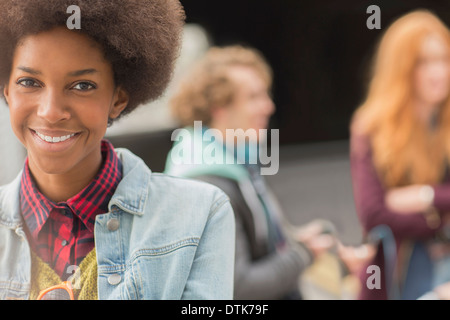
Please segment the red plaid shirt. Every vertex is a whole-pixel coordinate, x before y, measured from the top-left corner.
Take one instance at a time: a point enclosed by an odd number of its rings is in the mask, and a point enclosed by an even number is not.
[[[108,204],[114,192],[122,177],[122,165],[109,141],[103,140],[101,147],[103,162],[101,169],[93,181],[79,193],[65,202],[54,203],[41,194],[37,188],[30,173],[27,158],[22,176],[20,197],[22,215],[28,230],[28,236],[32,250],[45,262],[49,264],[64,281],[75,271],[67,268],[72,265],[79,265],[82,260],[94,247],[94,232],[95,216],[108,212]]]

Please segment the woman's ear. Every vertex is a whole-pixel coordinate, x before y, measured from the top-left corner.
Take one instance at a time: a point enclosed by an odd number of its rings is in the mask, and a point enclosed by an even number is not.
[[[115,92],[113,101],[109,116],[110,119],[114,119],[118,118],[123,111],[127,106],[129,102],[129,96],[127,92],[121,87],[117,87]]]
[[[8,102],[9,96],[9,87],[7,83],[3,86],[3,94],[5,98],[7,104],[9,105],[9,100]]]

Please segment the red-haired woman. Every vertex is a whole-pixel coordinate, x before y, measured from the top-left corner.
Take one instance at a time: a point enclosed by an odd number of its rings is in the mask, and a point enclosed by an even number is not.
[[[442,275],[436,269],[438,265],[433,260],[444,261],[445,253],[450,247],[445,244],[445,221],[450,210],[450,180],[448,174],[450,155],[450,34],[446,26],[432,13],[420,10],[407,14],[393,23],[385,33],[379,45],[373,68],[373,73],[366,100],[356,111],[351,126],[351,165],[356,209],[365,232],[370,233],[377,227],[384,227],[392,236],[392,248],[388,248],[390,242],[383,242],[371,264],[380,267],[382,288],[368,288],[365,281],[372,275],[363,270],[361,299],[387,299],[392,288],[385,288],[391,276],[400,289],[399,299],[415,299],[435,285],[448,279],[436,277]],[[394,248],[397,256],[393,261],[385,260],[388,250]],[[393,271],[386,274],[387,262],[394,266]]]

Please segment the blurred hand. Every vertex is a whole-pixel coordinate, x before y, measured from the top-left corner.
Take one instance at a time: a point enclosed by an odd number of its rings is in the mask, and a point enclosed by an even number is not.
[[[450,282],[447,282],[435,288],[433,291],[438,295],[439,299],[444,300],[450,300]]]
[[[317,257],[325,252],[329,251],[329,250],[335,246],[335,239],[332,235],[326,234],[321,234],[316,236],[315,236],[304,242],[303,242],[309,250],[313,253],[314,257]]]
[[[430,204],[423,201],[420,197],[420,192],[423,186],[424,185],[410,185],[412,186],[401,187],[392,189],[387,192],[385,198],[385,203],[388,209],[395,212],[395,213],[404,214],[421,212],[425,212],[429,208]]]
[[[297,228],[294,232],[294,239],[299,242],[303,243],[312,253],[316,257],[329,250],[336,245],[336,240],[334,236],[330,234],[324,232],[324,226],[322,221],[318,220],[317,221],[313,221],[304,226]]]
[[[338,254],[340,258],[344,263],[352,274],[359,274],[360,270],[372,260],[376,253],[376,248],[372,245],[368,244],[364,244],[359,246],[346,246],[339,242],[337,246],[338,250]]]

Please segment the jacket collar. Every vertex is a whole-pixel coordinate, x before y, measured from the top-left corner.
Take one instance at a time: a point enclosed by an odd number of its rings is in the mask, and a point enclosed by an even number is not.
[[[151,172],[142,159],[141,159],[126,149],[118,148],[116,152],[123,165],[123,176],[108,206],[109,210],[113,211],[115,206],[130,214],[143,215],[145,210],[146,203],[148,196],[150,185],[150,180]]]
[[[20,184],[21,182],[22,170],[15,179],[10,183],[0,188],[0,224],[7,227],[11,229],[15,229],[22,225],[23,221],[20,212]]]
[[[144,213],[150,185],[150,180],[151,172],[142,159],[125,149],[118,148],[116,152],[123,165],[123,177],[109,203],[108,209],[113,212],[115,206],[128,213],[136,215],[143,215]],[[0,224],[11,229],[15,229],[24,223],[20,211],[20,183],[22,174],[22,170],[15,179],[10,183],[4,186],[0,187]]]

